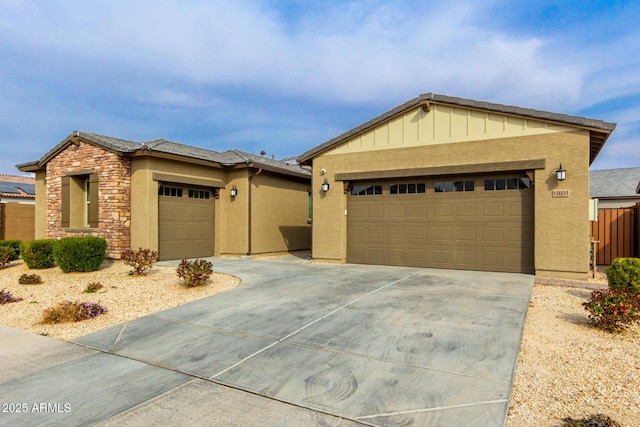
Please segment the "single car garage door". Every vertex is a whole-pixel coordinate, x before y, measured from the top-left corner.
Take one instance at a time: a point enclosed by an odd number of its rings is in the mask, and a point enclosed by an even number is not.
[[[159,260],[168,260],[214,256],[214,199],[211,190],[205,187],[198,187],[167,183],[160,186],[159,193]]]
[[[528,273],[533,273],[533,192],[529,178],[524,174],[491,175],[454,178],[450,177],[371,182],[355,182],[350,185],[348,198],[347,235],[347,262],[358,263]]]

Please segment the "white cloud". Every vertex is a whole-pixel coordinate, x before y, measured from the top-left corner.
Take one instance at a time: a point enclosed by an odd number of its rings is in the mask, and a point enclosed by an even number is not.
[[[478,27],[472,19],[479,11],[467,3],[435,3],[433,7],[412,9],[400,3],[338,3],[313,16],[305,16],[299,25],[292,27],[277,13],[250,2],[75,2],[60,2],[18,3],[4,11],[0,27],[14,39],[35,48],[58,51],[64,57],[82,67],[83,62],[92,60],[109,61],[150,76],[160,73],[197,83],[269,87],[272,92],[292,96],[305,96],[338,102],[365,102],[386,97],[391,90],[403,97],[428,91],[455,90],[451,95],[469,96],[490,95],[490,100],[518,102],[533,97],[542,99],[543,106],[561,100],[576,100],[580,88],[581,69],[548,59],[543,39],[516,36]]]

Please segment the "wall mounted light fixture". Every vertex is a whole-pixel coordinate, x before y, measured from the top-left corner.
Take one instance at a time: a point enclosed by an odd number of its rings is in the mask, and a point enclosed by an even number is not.
[[[233,197],[237,196],[238,192],[237,186],[233,185],[230,191],[230,195]]]
[[[327,180],[326,178],[325,178],[323,183],[321,187],[323,192],[325,192],[329,191],[330,185]]]
[[[558,181],[562,181],[566,179],[566,170],[562,168],[562,165],[561,162],[559,167],[556,171],[556,177]]]

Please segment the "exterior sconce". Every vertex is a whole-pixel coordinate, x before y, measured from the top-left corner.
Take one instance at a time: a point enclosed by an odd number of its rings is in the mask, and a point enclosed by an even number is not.
[[[556,171],[556,177],[558,181],[562,181],[566,179],[566,170],[562,168],[562,165],[561,162],[559,167]]]
[[[330,187],[330,185],[327,180],[326,178],[325,178],[323,183],[321,187],[322,191],[325,192],[329,191]]]
[[[237,186],[233,185],[230,191],[231,198],[237,196],[238,192]]]

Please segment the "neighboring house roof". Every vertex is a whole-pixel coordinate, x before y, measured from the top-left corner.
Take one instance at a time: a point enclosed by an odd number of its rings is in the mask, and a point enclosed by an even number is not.
[[[5,198],[18,198],[22,199],[27,198],[31,199],[35,198],[35,179],[32,177],[0,174],[0,197]]]
[[[590,196],[594,198],[640,198],[640,167],[628,168],[601,170],[596,170],[590,171]]]
[[[78,138],[88,141],[105,149],[123,155],[161,153],[214,162],[224,166],[234,166],[242,164],[247,164],[256,168],[263,168],[276,172],[308,178],[311,174],[310,170],[299,165],[293,165],[288,162],[272,159],[236,150],[218,151],[187,145],[163,139],[159,139],[142,142],[138,142],[82,131],[74,131],[49,151],[39,160],[17,165],[20,170],[29,171],[43,167],[46,163]]]
[[[529,118],[547,122],[552,122],[584,128],[590,130],[590,162],[593,162],[609,136],[616,127],[616,123],[608,123],[601,120],[537,110],[473,100],[430,93],[426,93],[410,100],[405,103],[382,114],[326,142],[315,147],[304,153],[298,158],[301,163],[305,163],[317,155],[329,149],[358,134],[368,130],[410,109],[420,105],[427,106],[431,103],[443,104],[466,107],[476,109]]]

